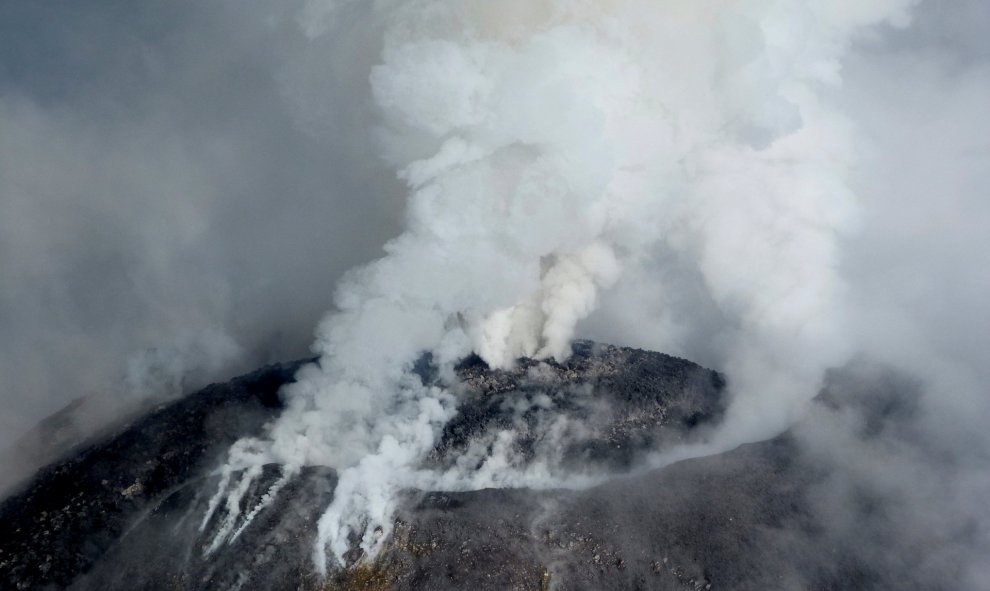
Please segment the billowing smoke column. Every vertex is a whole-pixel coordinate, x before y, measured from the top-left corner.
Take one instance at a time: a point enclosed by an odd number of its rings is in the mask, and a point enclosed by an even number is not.
[[[306,368],[286,393],[290,405],[264,441],[245,441],[234,448],[212,511],[218,507],[234,472],[243,473],[231,494],[244,489],[262,463],[280,462],[288,475],[301,465],[320,464],[338,468],[340,478],[333,501],[320,521],[315,561],[325,572],[328,559],[340,565],[354,535],[369,556],[389,534],[396,491],[408,486],[490,487],[470,474],[431,474],[418,467],[457,405],[451,393],[423,385],[410,366],[427,350],[444,370],[473,350],[494,366],[508,366],[519,356],[564,359],[578,322],[592,313],[603,290],[645,271],[644,258],[661,249],[693,263],[717,308],[733,323],[725,368],[736,399],[707,452],[772,435],[786,427],[817,390],[824,368],[842,362],[851,350],[844,327],[843,285],[836,272],[836,239],[855,225],[858,205],[844,182],[855,155],[853,132],[820,91],[840,82],[840,55],[858,29],[881,23],[903,24],[911,0],[749,1],[417,0],[362,2],[312,2],[303,20],[310,35],[332,35],[352,18],[376,19],[384,36],[383,54],[367,77],[382,118],[378,134],[383,154],[409,187],[405,232],[385,246],[386,256],[349,274],[336,291],[336,310],[322,322],[316,343],[321,365]],[[553,485],[521,473],[503,477],[499,484]],[[238,496],[226,515],[237,520]],[[704,451],[679,450],[681,457]]]

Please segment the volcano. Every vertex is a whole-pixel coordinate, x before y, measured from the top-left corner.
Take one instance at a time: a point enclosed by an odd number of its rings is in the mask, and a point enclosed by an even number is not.
[[[903,575],[900,564],[869,558],[878,541],[868,538],[884,515],[865,498],[854,526],[837,539],[819,508],[825,471],[803,453],[792,431],[721,454],[649,469],[650,454],[699,438],[721,419],[727,403],[723,376],[688,361],[652,352],[578,341],[569,360],[559,363],[520,359],[512,369],[495,371],[473,356],[457,366],[457,382],[445,385],[459,398],[458,416],[447,424],[424,465],[435,468],[467,459],[471,448],[491,446],[499,433],[512,432],[516,457],[538,463],[549,426],[565,422],[576,435],[551,442],[564,469],[611,475],[593,486],[571,489],[492,489],[469,491],[404,490],[390,537],[376,557],[363,556],[355,543],[344,567],[319,576],[312,561],[317,519],[335,495],[336,471],[328,467],[306,467],[293,476],[269,505],[260,502],[280,475],[280,466],[268,465],[241,498],[242,515],[259,505],[260,511],[234,535],[220,535],[222,514],[208,510],[225,452],[238,438],[259,435],[284,405],[278,392],[308,360],[269,366],[223,384],[215,384],[80,445],[24,483],[0,505],[0,579],[8,589],[659,589],[895,588]],[[816,404],[820,412],[836,412],[860,395],[865,382],[834,371]],[[890,404],[871,409],[877,421],[895,420],[904,405]],[[440,380],[426,356],[415,369],[425,382]],[[904,390],[890,381],[873,380],[871,389]]]

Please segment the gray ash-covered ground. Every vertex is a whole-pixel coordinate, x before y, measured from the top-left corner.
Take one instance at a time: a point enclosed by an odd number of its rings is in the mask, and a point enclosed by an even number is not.
[[[745,589],[885,589],[924,579],[910,576],[910,552],[885,561],[869,558],[855,528],[837,538],[820,509],[825,471],[805,456],[791,433],[716,456],[685,461],[666,468],[617,477],[588,490],[484,490],[469,492],[405,491],[393,533],[376,561],[361,561],[324,579],[314,574],[312,558],[316,521],[332,498],[336,477],[332,468],[305,468],[238,537],[209,554],[205,551],[220,524],[220,511],[199,531],[227,449],[239,437],[259,435],[282,406],[277,393],[302,363],[268,367],[225,384],[215,385],[156,411],[44,469],[0,505],[0,587],[16,589]],[[458,369],[461,381],[452,387],[460,402],[459,415],[447,425],[426,465],[440,468],[456,460],[468,447],[500,430],[513,429],[520,457],[540,454],[542,428],[561,417],[583,427],[557,450],[565,467],[622,474],[647,452],[699,437],[722,417],[725,381],[717,373],[662,354],[580,342],[573,357],[561,364],[522,360],[515,369],[493,371],[477,359],[467,359]],[[823,399],[825,412],[843,407],[862,382],[835,374]],[[241,503],[249,511],[281,474],[278,466],[268,466]],[[859,514],[863,534],[875,532],[884,513],[865,504]],[[420,369],[426,379],[436,379],[425,362]],[[942,579],[935,577],[926,586],[938,589]]]
[[[458,458],[468,445],[485,435],[502,430],[513,430],[521,454],[533,454],[550,423],[563,420],[579,427],[580,433],[568,434],[558,451],[563,468],[612,471],[632,466],[639,457],[648,451],[687,440],[700,424],[714,424],[722,415],[724,380],[721,375],[685,360],[649,352],[579,341],[573,347],[574,353],[564,364],[523,359],[511,370],[491,370],[477,356],[466,360],[457,368],[461,382],[452,387],[460,402],[457,416],[447,424],[430,460],[430,464],[442,466]]]

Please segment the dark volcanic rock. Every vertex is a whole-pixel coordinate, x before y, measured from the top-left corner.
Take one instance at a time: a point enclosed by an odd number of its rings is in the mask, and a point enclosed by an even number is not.
[[[142,523],[147,515],[161,510],[175,494],[201,482],[207,469],[241,436],[257,433],[280,405],[277,390],[293,376],[300,363],[268,367],[223,385],[213,385],[189,397],[155,411],[120,430],[106,440],[92,444],[65,461],[43,468],[29,485],[0,504],[0,581],[19,589],[64,588],[105,556],[109,549],[128,541],[126,534]]]
[[[401,526],[391,549],[379,556],[379,568],[397,573],[395,588],[402,589],[544,589],[552,579],[555,589],[766,589],[802,587],[803,576],[790,572],[796,563],[790,562],[804,549],[791,547],[795,540],[777,533],[810,526],[802,522],[804,500],[800,478],[805,468],[791,465],[786,458],[795,451],[786,437],[764,444],[748,446],[724,455],[679,464],[640,476],[618,479],[590,490],[541,492],[492,490],[466,493],[431,493],[399,515]]]
[[[809,493],[825,475],[804,458],[791,434],[712,457],[686,461],[662,469],[618,477],[588,490],[486,490],[463,492],[406,491],[385,549],[374,561],[361,561],[322,580],[312,570],[315,523],[332,496],[337,477],[332,469],[309,468],[294,476],[237,538],[206,552],[222,522],[221,511],[202,523],[219,478],[214,471],[235,439],[260,433],[281,407],[277,393],[302,363],[269,367],[224,385],[216,385],[156,411],[64,461],[42,469],[30,484],[0,504],[0,586],[14,588],[134,589],[139,588],[198,589],[687,589],[884,588],[897,578],[862,560],[855,549],[827,537]],[[492,371],[476,358],[461,363],[453,390],[460,402],[459,415],[447,425],[426,465],[449,467],[469,446],[511,428],[518,458],[536,457],[551,444],[564,467],[622,473],[648,451],[691,439],[722,416],[724,380],[717,374],[686,361],[660,354],[580,342],[567,363],[521,361],[515,369]],[[255,506],[281,474],[281,468],[268,465],[241,501],[242,513]],[[582,427],[569,438],[548,443],[542,434],[558,419]],[[828,405],[841,405],[842,392],[856,386],[838,379],[825,398]],[[426,381],[439,379],[426,358],[417,368]]]
[[[458,415],[448,423],[431,458],[433,464],[444,465],[456,459],[469,443],[489,432],[512,428],[518,435],[518,452],[529,456],[550,422],[565,419],[581,426],[582,433],[569,438],[559,452],[564,466],[576,469],[607,469],[628,468],[644,452],[687,440],[698,424],[718,422],[723,411],[723,376],[688,361],[656,353],[579,341],[574,344],[572,356],[564,363],[521,360],[512,370],[491,370],[476,356],[459,365],[458,372],[462,382],[453,387],[460,401]]]

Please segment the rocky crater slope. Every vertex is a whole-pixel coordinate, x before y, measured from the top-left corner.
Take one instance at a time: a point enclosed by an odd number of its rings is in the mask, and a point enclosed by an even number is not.
[[[498,434],[511,433],[512,456],[521,463],[553,460],[560,469],[620,475],[583,490],[486,489],[470,492],[406,491],[386,549],[372,562],[353,552],[350,567],[322,579],[312,571],[315,522],[332,498],[337,476],[330,468],[307,468],[293,478],[271,503],[236,537],[208,551],[222,520],[219,513],[203,524],[227,448],[238,438],[262,433],[264,423],[276,417],[282,404],[278,392],[303,362],[268,367],[161,407],[45,468],[0,504],[0,587],[16,589],[674,589],[896,588],[899,564],[867,559],[861,548],[833,536],[816,507],[824,472],[804,456],[791,433],[716,456],[686,461],[658,470],[635,469],[648,452],[695,438],[719,420],[724,409],[724,379],[715,372],[663,354],[579,342],[571,359],[561,364],[521,360],[513,371],[490,370],[476,357],[463,361],[452,389],[460,401],[459,414],[446,427],[425,465],[441,470],[489,447]],[[252,508],[281,474],[278,466],[268,466],[242,500],[243,508]],[[858,383],[833,379],[835,387],[823,397],[830,409],[840,408]],[[426,359],[417,368],[426,381],[439,379]],[[880,518],[874,509],[863,506],[863,528]]]

